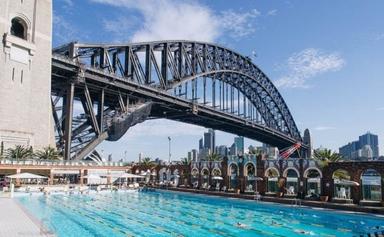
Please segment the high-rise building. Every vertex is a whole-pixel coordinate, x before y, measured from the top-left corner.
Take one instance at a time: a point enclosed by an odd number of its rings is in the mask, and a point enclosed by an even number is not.
[[[198,153],[196,149],[192,149],[189,153],[188,151],[188,159],[189,159],[194,162],[197,162],[198,160]]]
[[[244,137],[240,136],[239,137],[235,137],[234,139],[234,143],[236,147],[237,151],[237,154],[235,155],[244,155]]]
[[[199,141],[199,150],[202,150],[204,148],[204,144],[203,139],[202,137]]]
[[[221,146],[218,146],[216,152],[219,156],[224,157],[228,155],[228,150],[227,146],[223,145],[219,145]]]
[[[192,151],[192,161],[193,161],[197,162],[198,160],[198,151],[196,149],[192,149],[191,153]]]
[[[378,136],[370,133],[371,132],[367,132],[366,134],[359,136],[359,140],[360,146],[362,149],[365,145],[369,145],[372,150],[372,157],[374,158],[378,158],[379,156],[379,155]]]
[[[341,156],[342,155],[344,159],[376,159],[380,156],[379,155],[378,136],[373,134],[369,132],[366,133],[366,134],[359,136],[359,140],[351,142],[339,148],[339,152]]]
[[[209,129],[208,132],[204,133],[204,148],[209,149],[210,153],[214,153],[215,151],[215,133],[213,129]]]
[[[238,152],[237,147],[235,143],[234,142],[230,148],[229,155],[233,155],[234,156],[238,155]]]

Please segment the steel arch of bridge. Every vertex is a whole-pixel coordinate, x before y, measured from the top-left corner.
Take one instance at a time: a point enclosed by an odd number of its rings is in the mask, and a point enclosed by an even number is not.
[[[277,89],[265,74],[247,57],[243,56],[236,52],[220,46],[201,42],[183,41],[163,41],[157,42],[106,45],[102,44],[87,44],[71,43],[55,49],[53,54],[67,57],[73,62],[80,64],[79,68],[91,68],[107,75],[113,75],[121,80],[151,87],[159,91],[172,91],[176,92],[177,88],[186,83],[191,82],[193,91],[198,89],[192,85],[200,78],[210,78],[214,81],[228,84],[242,93],[256,109],[261,116],[263,125],[269,129],[285,136],[291,141],[302,142],[301,135],[285,102]],[[191,101],[195,102],[196,98],[192,95]],[[205,83],[204,85],[204,105],[205,101]],[[212,102],[215,109],[215,97]],[[244,111],[245,121],[247,117]],[[92,100],[87,98],[88,102]]]

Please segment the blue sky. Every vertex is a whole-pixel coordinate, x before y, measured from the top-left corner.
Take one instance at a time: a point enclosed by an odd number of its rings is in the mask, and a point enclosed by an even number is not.
[[[379,135],[379,139],[384,140],[384,1],[363,1],[352,0],[336,1],[230,1],[140,0],[54,0],[54,46],[75,40],[83,42],[125,42],[170,39],[182,39],[207,41],[221,44],[252,57],[254,62],[265,72],[278,87],[292,113],[297,125],[302,132],[307,127],[311,131],[315,147],[323,146],[334,150],[368,131]],[[141,151],[146,156],[168,159],[168,136],[172,137],[172,157],[176,160],[185,156],[190,149],[196,148],[205,128],[163,120],[151,120],[135,126],[120,140],[114,143],[105,142],[99,148],[106,155],[112,152],[114,159],[123,158],[134,161]],[[234,135],[217,132],[217,144],[232,145]],[[384,150],[383,142],[379,141],[381,155]],[[258,144],[254,141],[246,140],[246,145]]]

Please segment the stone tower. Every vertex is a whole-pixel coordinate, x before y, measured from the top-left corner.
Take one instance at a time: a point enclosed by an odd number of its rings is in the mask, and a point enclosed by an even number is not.
[[[51,74],[52,16],[52,0],[0,0],[0,34],[2,38],[0,49],[0,142],[2,142],[5,149],[16,145],[31,146],[36,150],[49,145],[54,146],[54,136],[51,105]]]
[[[303,143],[307,145],[308,145],[309,149],[308,150],[304,156],[306,158],[312,158],[313,154],[313,143],[311,135],[309,129],[305,129],[303,139]]]

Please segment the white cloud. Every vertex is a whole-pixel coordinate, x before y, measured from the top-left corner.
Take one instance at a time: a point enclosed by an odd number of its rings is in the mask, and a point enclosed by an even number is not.
[[[318,49],[313,48],[309,48],[296,53],[295,53],[290,57],[286,61],[284,66],[287,71],[287,75],[283,76],[274,82],[277,87],[284,88],[309,88],[307,81],[314,77],[327,72],[340,70],[345,64],[345,60],[337,53],[326,53]]]
[[[237,12],[233,10],[226,10],[217,14],[208,7],[193,1],[159,0],[146,0],[138,2],[131,0],[90,0],[94,2],[102,3],[137,11],[142,18],[142,25],[131,34],[130,40],[134,42],[160,40],[192,40],[212,42],[216,40],[225,33],[233,38],[237,38],[247,36],[255,31],[254,19],[261,14],[255,9],[243,12]],[[111,30],[112,21],[118,24],[121,18],[104,20],[104,28]],[[127,30],[131,31],[130,26],[120,29],[120,33]],[[115,33],[117,30],[112,29]]]
[[[273,9],[267,12],[268,17],[269,16],[276,16],[278,11],[277,9]]]
[[[384,107],[380,107],[375,110],[377,111],[384,111]]]
[[[218,17],[218,21],[224,32],[228,32],[231,36],[233,38],[243,37],[251,34],[254,33],[256,29],[253,23],[253,19],[258,18],[256,17],[260,16],[260,12],[256,9],[253,9],[247,12],[237,12],[233,10],[231,10],[223,11]]]
[[[384,40],[384,33],[380,33],[382,34],[377,34],[375,38],[376,41]]]
[[[72,7],[74,4],[72,0],[61,0],[63,3],[69,7]]]
[[[64,18],[60,15],[54,12],[53,17],[53,26],[54,30],[53,30],[55,38],[62,43],[64,42],[66,43],[74,40],[77,36],[77,32],[73,26]]]
[[[103,22],[103,28],[114,36],[114,41],[117,42],[123,42],[128,40],[132,33],[130,30],[131,29],[139,22],[138,18],[134,16],[128,16],[130,17],[125,16],[121,16],[114,20],[108,19],[104,19]],[[122,29],[126,29],[127,30],[122,30]]]
[[[330,126],[318,126],[314,128],[314,130],[321,131],[331,130],[335,130],[337,128]]]

